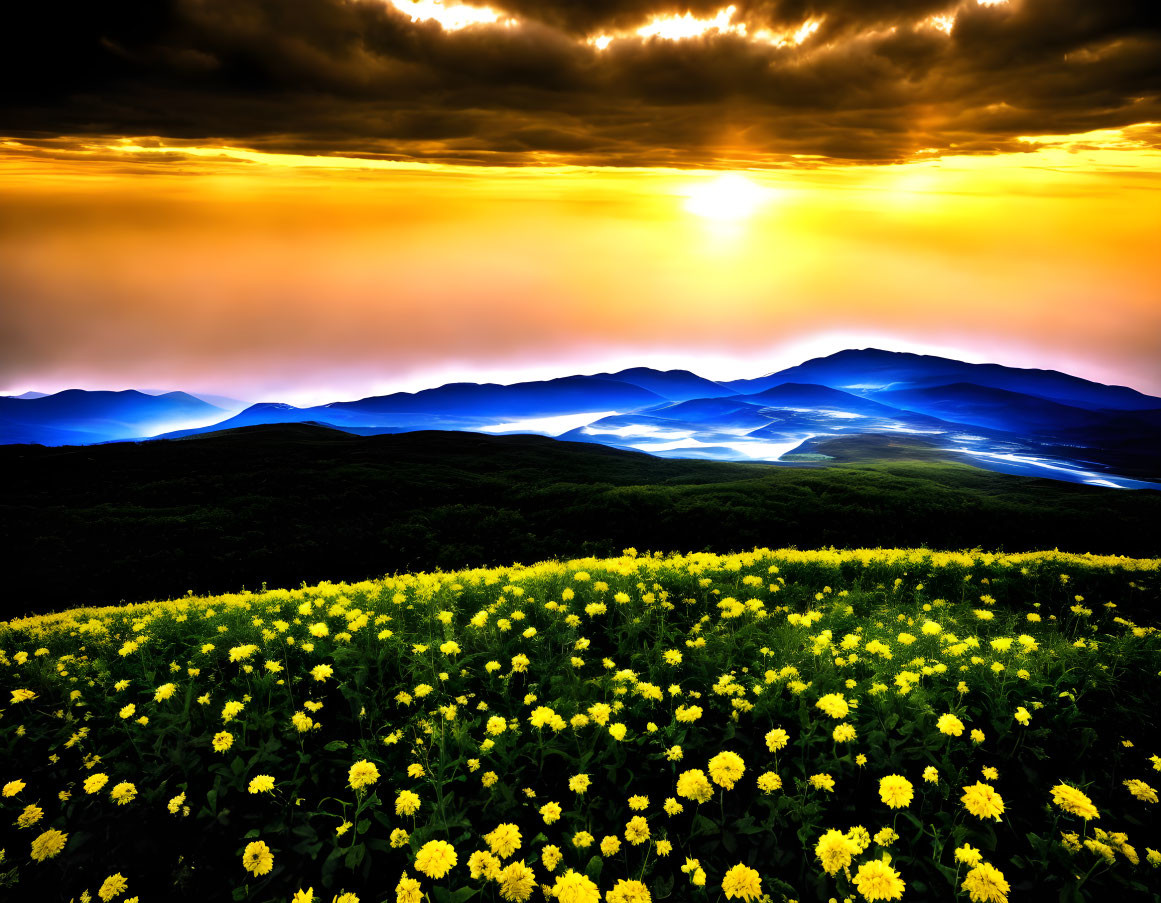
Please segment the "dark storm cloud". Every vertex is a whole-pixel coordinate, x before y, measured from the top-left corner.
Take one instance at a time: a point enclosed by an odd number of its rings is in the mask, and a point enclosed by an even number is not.
[[[783,34],[815,20],[819,29],[800,46],[781,47],[738,35],[713,33],[682,41],[619,39],[600,52],[585,41],[590,35],[631,33],[652,16],[667,13],[713,16],[726,4],[720,0],[695,0],[677,5],[651,0],[497,0],[492,5],[520,23],[446,31],[434,22],[415,22],[384,0],[125,0],[87,5],[26,4],[10,11],[0,44],[5,91],[0,106],[0,133],[19,137],[154,136],[198,142],[233,142],[268,150],[467,162],[517,163],[547,160],[616,165],[722,165],[724,161],[776,162],[797,155],[855,161],[898,161],[921,151],[994,152],[1018,148],[1017,136],[1067,133],[1161,121],[1161,4],[1124,0],[1018,0],[989,6],[940,0],[761,0],[735,3],[734,22]],[[922,22],[933,14],[957,16],[950,36]]]

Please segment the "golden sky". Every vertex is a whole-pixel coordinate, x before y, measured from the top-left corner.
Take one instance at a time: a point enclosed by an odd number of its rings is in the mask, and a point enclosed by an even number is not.
[[[1141,7],[1065,0],[838,0],[671,4],[634,0],[507,0],[489,5],[421,0],[165,0],[131,16],[96,9],[57,23],[48,8],[22,10],[35,26],[0,37],[0,76],[54,58],[42,79],[14,78],[0,112],[0,393],[67,388],[181,388],[257,400],[318,402],[469,379],[504,381],[641,365],[689,368],[715,378],[753,376],[848,347],[875,346],[1064,371],[1161,395],[1161,36]]]
[[[374,164],[221,151],[104,150],[99,160],[29,154],[10,144],[0,166],[0,290],[5,302],[3,381],[9,391],[82,387],[178,387],[258,398],[320,401],[464,378],[508,380],[639,364],[691,368],[715,377],[754,375],[845,347],[873,345],[1065,371],[1161,393],[1161,256],[1155,252],[1161,209],[1159,154],[1107,132],[1021,155],[950,157],[920,163],[733,173],[647,169],[521,169]]]

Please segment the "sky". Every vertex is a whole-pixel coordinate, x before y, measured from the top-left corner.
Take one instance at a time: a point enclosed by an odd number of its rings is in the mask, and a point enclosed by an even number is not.
[[[503,382],[640,365],[689,368],[712,378],[754,376],[848,347],[878,347],[1056,370],[1161,394],[1161,7],[1147,2],[860,0],[659,3],[654,0],[507,0],[469,6],[425,0],[145,0],[59,12],[52,4],[27,4],[0,39],[0,165],[0,394],[80,388],[188,389],[245,399],[314,403],[469,379]]]

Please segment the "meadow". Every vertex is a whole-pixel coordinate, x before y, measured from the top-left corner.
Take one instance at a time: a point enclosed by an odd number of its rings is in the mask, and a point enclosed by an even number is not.
[[[1157,625],[1161,561],[1047,552],[1002,555],[884,549],[640,555],[630,548],[618,557],[438,573],[59,612],[0,624],[0,893],[7,899],[66,900],[433,901],[556,899],[560,903],[637,903],[652,900],[1160,900],[1161,640]]]

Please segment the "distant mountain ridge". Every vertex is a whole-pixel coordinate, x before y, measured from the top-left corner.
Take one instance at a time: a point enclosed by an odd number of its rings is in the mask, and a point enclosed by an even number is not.
[[[227,413],[222,409],[185,392],[170,392],[155,396],[135,390],[111,391],[91,391],[71,389],[49,395],[30,397],[0,397],[0,444],[26,443],[51,445],[84,444],[141,438],[190,421],[208,421]]]
[[[36,398],[0,398],[0,443],[79,444],[149,438],[175,438],[242,427],[286,423],[312,423],[363,435],[433,429],[496,433],[536,433],[664,456],[777,462],[783,456],[833,438],[863,435],[912,435],[990,468],[1110,486],[1148,486],[1138,478],[1161,479],[1161,399],[1121,386],[1108,386],[1055,371],[1016,368],[871,348],[843,351],[754,379],[713,381],[687,370],[662,371],[645,367],[504,385],[464,383],[305,407],[276,403],[256,403],[234,414],[187,393],[95,392],[73,390]]]
[[[921,388],[962,382],[1033,395],[1078,407],[1113,410],[1141,410],[1161,407],[1161,400],[1127,387],[1104,385],[1053,370],[1014,368],[996,364],[972,364],[951,359],[905,352],[893,352],[868,349],[842,351],[755,379],[726,382],[726,386],[743,393],[789,381],[816,383],[866,393],[906,388]]]
[[[678,401],[737,394],[732,390],[720,383],[712,381],[685,370],[658,371],[647,367],[637,367],[623,370],[612,374],[597,374],[596,378],[605,378],[634,384],[653,392],[671,401]]]
[[[510,385],[454,383],[413,393],[404,392],[347,402],[336,402],[313,409],[387,413],[471,414],[477,417],[524,417],[551,416],[587,410],[607,410],[611,405],[634,409],[666,401],[665,397],[631,382],[595,376],[569,376],[550,380],[519,383]]]

